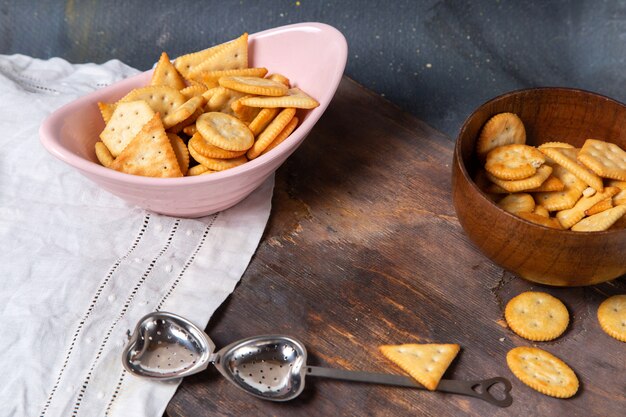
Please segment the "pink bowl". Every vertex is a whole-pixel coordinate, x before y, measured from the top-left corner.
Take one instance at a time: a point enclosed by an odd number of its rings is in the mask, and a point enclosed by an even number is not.
[[[40,138],[43,145],[51,154],[72,166],[106,190],[130,203],[155,212],[173,216],[198,217],[214,213],[235,205],[263,183],[296,149],[302,142],[328,106],[340,82],[347,61],[347,43],[342,34],[331,26],[319,23],[301,23],[276,28],[249,35],[249,57],[251,66],[268,68],[269,72],[278,72],[288,77],[294,86],[299,87],[321,103],[316,109],[301,113],[301,123],[290,137],[270,152],[240,166],[222,172],[194,177],[172,178],[151,178],[126,174],[103,167],[97,162],[94,147],[104,126],[97,104],[98,101],[114,102],[134,88],[148,85],[152,71],[144,72],[82,97],[52,113],[40,126]]]

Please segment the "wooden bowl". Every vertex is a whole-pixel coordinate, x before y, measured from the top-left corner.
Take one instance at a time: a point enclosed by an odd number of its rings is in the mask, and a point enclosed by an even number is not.
[[[481,192],[472,179],[480,164],[475,155],[475,144],[482,127],[489,118],[498,113],[509,112],[517,114],[525,125],[528,145],[537,145],[551,141],[564,141],[580,148],[586,139],[591,138],[606,140],[626,149],[626,105],[597,94],[579,90],[560,88],[537,88],[511,92],[495,98],[482,105],[468,117],[461,129],[455,145],[452,178],[453,200],[460,223],[468,236],[484,255],[500,266],[531,281],[554,286],[579,286],[596,284],[616,278],[626,273],[626,230],[614,230],[586,233],[557,230],[530,223],[499,208]]]

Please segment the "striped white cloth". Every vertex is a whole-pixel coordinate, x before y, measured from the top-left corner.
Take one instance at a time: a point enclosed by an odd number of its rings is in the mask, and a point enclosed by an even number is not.
[[[100,189],[71,168],[49,155],[39,143],[38,128],[43,119],[56,108],[91,91],[137,72],[117,60],[100,65],[72,65],[60,59],[42,61],[19,55],[0,57],[0,265],[0,368],[3,374],[0,386],[0,416],[161,416],[178,385],[146,381],[127,374],[121,366],[121,354],[127,334],[144,314],[155,310],[174,311],[203,328],[217,308],[233,290],[247,266],[259,242],[269,216],[273,183],[272,178],[239,205],[218,214],[195,220],[162,216],[134,207]]]

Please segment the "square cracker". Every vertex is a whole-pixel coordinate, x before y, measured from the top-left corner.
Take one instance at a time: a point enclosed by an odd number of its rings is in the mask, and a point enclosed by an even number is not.
[[[153,177],[179,177],[183,176],[174,150],[161,122],[160,115],[157,113],[141,130],[132,140],[110,166],[113,169],[130,174]]]
[[[459,344],[404,344],[402,345],[385,345],[378,347],[383,355],[400,367],[426,388],[430,390],[435,390],[443,375],[460,350]]]
[[[601,177],[624,181],[626,180],[626,151],[622,150],[618,145],[603,141],[592,139],[587,139],[578,155],[578,160],[594,172]]]

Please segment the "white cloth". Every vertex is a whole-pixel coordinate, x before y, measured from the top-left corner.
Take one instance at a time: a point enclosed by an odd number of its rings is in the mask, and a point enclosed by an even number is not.
[[[39,143],[38,129],[43,119],[56,108],[80,96],[138,72],[117,60],[100,65],[72,65],[60,59],[41,60],[15,55],[0,57],[0,266],[0,369],[3,373],[0,385],[0,416],[161,416],[178,385],[148,381],[126,374],[121,366],[121,351],[127,340],[126,334],[144,314],[158,309],[180,314],[203,328],[217,308],[233,290],[248,264],[258,244],[270,213],[273,177],[236,207],[201,219],[181,219],[158,215],[131,206],[102,190],[70,167],[52,157]]]

